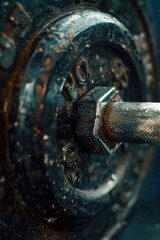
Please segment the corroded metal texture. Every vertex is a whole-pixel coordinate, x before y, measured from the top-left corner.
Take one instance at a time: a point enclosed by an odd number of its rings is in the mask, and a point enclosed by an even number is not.
[[[123,145],[113,154],[106,153],[96,154],[88,150],[79,139],[76,133],[78,114],[78,103],[81,98],[95,87],[116,87],[125,101],[147,101],[156,96],[157,84],[155,62],[153,53],[154,47],[147,21],[148,17],[144,17],[137,1],[128,0],[124,1],[106,0],[35,0],[31,1],[23,0],[0,0],[0,7],[0,112],[0,130],[1,136],[0,151],[0,236],[4,239],[10,240],[21,239],[29,240],[36,239],[68,239],[111,239],[123,225],[124,220],[137,199],[138,193],[152,155],[152,148]]]
[[[90,92],[80,99],[78,106],[78,114],[79,116],[77,122],[77,126],[76,130],[77,136],[82,143],[88,151],[93,152],[96,154],[103,154],[103,152],[108,153],[110,154],[114,152],[119,148],[121,144],[119,142],[113,141],[115,142],[110,142],[108,138],[105,137],[103,126],[103,120],[105,105],[106,105],[108,104],[106,103],[111,101],[112,97],[116,96],[116,89],[114,88],[101,87],[97,87],[93,89]]]
[[[108,202],[108,195],[115,190],[116,193],[118,184],[122,183],[126,170],[127,165],[120,164],[118,170],[117,167],[119,161],[115,159],[112,163],[108,158],[115,158],[104,151],[98,157],[95,152],[88,153],[88,148],[81,144],[76,134],[76,123],[78,116],[77,104],[79,99],[92,88],[96,84],[103,85],[107,84],[108,80],[103,74],[103,69],[100,68],[100,79],[92,78],[88,73],[93,67],[90,54],[95,57],[99,54],[103,54],[103,61],[119,59],[117,51],[122,51],[123,55],[120,59],[124,66],[127,65],[132,73],[132,78],[139,80],[134,84],[138,87],[144,74],[144,69],[131,34],[119,21],[109,15],[91,10],[78,10],[51,23],[43,30],[34,46],[33,52],[20,75],[21,86],[17,86],[17,93],[12,102],[10,110],[9,121],[10,126],[9,133],[9,150],[11,161],[15,168],[16,178],[21,196],[27,205],[32,209],[34,213],[51,222],[60,221],[66,219],[73,220],[85,219],[96,215]],[[77,164],[74,168],[68,168],[64,163],[64,150],[69,143],[77,146],[77,153],[78,157]],[[130,60],[125,64],[125,58]],[[108,73],[113,70],[110,66]],[[111,50],[107,50],[111,44]],[[122,90],[123,95],[126,90]],[[112,175],[117,176],[112,179]]]
[[[143,143],[160,144],[160,103],[131,103],[119,102],[117,103],[110,103],[106,108],[104,119],[104,129],[106,136],[109,140],[114,141],[130,143]]]

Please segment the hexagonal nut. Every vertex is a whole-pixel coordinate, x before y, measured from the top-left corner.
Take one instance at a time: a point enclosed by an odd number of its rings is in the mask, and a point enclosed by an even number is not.
[[[116,150],[121,144],[122,143],[115,142],[111,142],[105,137],[103,129],[104,119],[103,119],[105,108],[108,102],[110,102],[112,99],[117,93],[116,89],[113,87],[96,87],[93,89],[86,95],[81,98],[78,104],[78,111],[79,117],[77,123],[76,129],[76,133],[78,137],[82,144],[86,147],[86,151],[88,151],[97,154],[102,154],[106,153],[106,151],[110,154]]]

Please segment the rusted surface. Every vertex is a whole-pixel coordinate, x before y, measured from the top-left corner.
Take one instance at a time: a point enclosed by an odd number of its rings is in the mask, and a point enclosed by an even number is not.
[[[98,154],[102,154],[103,151],[110,154],[114,152],[119,148],[121,144],[115,141],[116,142],[111,142],[107,137],[106,139],[103,129],[103,117],[104,113],[105,105],[107,105],[111,102],[120,101],[121,99],[117,91],[113,88],[98,87],[93,89],[90,92],[79,100],[78,109],[79,118],[77,121],[77,126],[76,130],[78,138],[79,138],[82,143],[87,149],[88,151],[93,152]]]
[[[146,156],[150,157],[153,153],[148,154],[148,149],[139,149],[137,154],[137,148],[128,148],[124,146],[114,155],[107,155],[100,157],[93,153],[89,155],[85,148],[80,144],[75,132],[77,117],[77,101],[91,89],[97,86],[116,86],[127,99],[136,98],[138,94],[134,93],[134,89],[137,83],[133,82],[136,70],[131,68],[135,63],[128,65],[127,58],[124,53],[134,54],[124,41],[123,33],[117,42],[118,46],[114,54],[110,49],[110,45],[104,47],[107,37],[100,34],[104,32],[97,28],[92,33],[91,28],[85,36],[75,40],[76,30],[80,28],[82,33],[86,26],[87,16],[83,15],[86,9],[93,9],[97,11],[91,20],[95,20],[100,10],[107,13],[111,11],[109,1],[94,0],[82,1],[77,0],[29,1],[1,1],[0,4],[2,11],[0,15],[3,19],[0,23],[0,31],[16,45],[16,54],[12,53],[11,63],[7,62],[7,68],[1,67],[0,71],[1,77],[0,86],[1,114],[0,123],[2,142],[1,140],[0,165],[0,189],[1,193],[0,202],[1,206],[0,217],[0,233],[3,238],[8,240],[23,239],[27,240],[32,239],[100,239],[104,237],[109,239],[123,226],[122,222],[126,217],[131,207],[135,203],[140,185],[146,171],[149,162]],[[11,136],[10,131],[13,124],[17,132],[20,128],[18,124],[13,118],[19,109],[19,115],[22,121],[28,103],[21,90],[31,82],[35,83],[34,92],[36,97],[35,106],[32,116],[36,123],[33,127],[34,136],[28,139],[22,138],[25,147],[36,137],[37,141],[45,144],[40,148],[36,148],[35,154],[39,150],[51,148],[54,161],[45,154],[42,162],[40,157],[34,158],[31,165],[31,154],[28,154],[20,171],[9,167],[11,153],[15,160],[14,164],[20,164],[21,159],[16,154],[15,147],[8,147],[8,137]],[[123,12],[122,21],[128,27],[132,35],[139,34],[145,30],[142,15],[136,9],[131,1],[127,1],[125,5],[132,8],[132,14],[137,33],[134,32],[128,19],[127,12]],[[105,204],[104,210],[88,221],[83,215],[91,214],[90,204],[86,204],[89,198],[91,202],[99,194],[94,190],[109,183],[111,189],[113,185],[117,187],[100,202],[95,202],[93,215]],[[83,24],[75,23],[71,17],[69,24],[70,31],[55,28],[51,29],[49,27],[61,18],[71,15],[82,10]],[[56,108],[50,108],[42,120],[44,106],[48,108],[48,101],[45,105],[43,100],[49,92],[52,100],[60,100]],[[67,220],[61,223],[61,228],[52,225],[48,226],[47,222],[51,224],[57,222],[57,218],[52,216],[56,213]],[[72,218],[72,227],[68,226],[68,218],[70,210],[75,215],[83,218],[76,220]],[[27,194],[30,186],[26,180],[26,175],[31,177],[33,196],[29,199]],[[46,126],[56,130],[55,138],[50,135],[51,131],[43,132],[42,124],[46,122]],[[37,178],[40,168],[42,173],[38,183],[43,184],[36,188],[33,180]],[[41,57],[37,57],[35,63],[32,58],[35,53],[41,53],[45,55],[44,61],[41,61]],[[63,181],[63,177],[71,186],[70,190],[59,183]],[[54,60],[64,53],[57,66],[53,67]],[[50,139],[56,139],[58,149],[52,147]],[[107,42],[112,45],[117,38],[116,33],[114,40],[111,35]],[[26,206],[16,190],[20,190],[22,197],[26,196]],[[12,134],[14,143],[18,145],[18,155],[21,146]],[[117,181],[117,171],[122,175],[122,181]],[[67,99],[64,90],[66,86],[70,95]],[[123,3],[116,1],[119,9],[124,7]],[[142,165],[137,164],[139,158],[145,159]],[[56,175],[60,180],[47,181]],[[46,216],[45,221],[38,218],[41,214]],[[55,195],[60,199],[58,203],[54,204]],[[117,68],[117,59],[121,62],[121,67]],[[122,66],[124,74],[118,78]],[[15,184],[17,180],[22,184],[20,188]],[[121,20],[121,13],[114,16]],[[67,46],[70,46],[69,58],[67,52]],[[98,50],[93,46],[94,38]],[[88,189],[94,194],[90,198]],[[38,43],[46,41],[43,47]],[[10,49],[7,43],[7,56]],[[3,54],[3,48],[1,43],[0,50]],[[48,196],[54,190],[56,194]],[[77,197],[77,188],[81,194]],[[34,216],[30,211],[30,206],[34,212]],[[45,201],[48,209],[43,206]],[[55,77],[52,82],[50,76]],[[52,43],[56,38],[56,44]],[[147,51],[150,55],[150,47]],[[32,123],[28,119],[26,123]],[[45,51],[47,45],[49,50]],[[60,167],[63,171],[59,173]],[[10,148],[10,155],[7,153]],[[27,174],[23,174],[25,169]],[[6,183],[10,179],[10,184]],[[114,70],[116,66],[116,75]],[[36,49],[37,45],[41,46]]]

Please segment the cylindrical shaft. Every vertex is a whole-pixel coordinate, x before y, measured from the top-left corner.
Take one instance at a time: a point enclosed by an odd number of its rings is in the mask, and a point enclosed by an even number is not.
[[[153,143],[160,144],[160,103],[142,103],[120,102],[112,103],[112,102],[107,104],[105,111],[104,122],[104,129],[106,137],[111,141],[131,143]]]

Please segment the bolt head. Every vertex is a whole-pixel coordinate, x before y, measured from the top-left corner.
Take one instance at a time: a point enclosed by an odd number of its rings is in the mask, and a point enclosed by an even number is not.
[[[80,99],[78,107],[78,112],[79,116],[77,124],[77,135],[82,143],[84,145],[85,145],[87,150],[91,152],[98,153],[102,153],[106,152],[110,154],[117,150],[117,149],[121,144],[122,143],[115,142],[111,142],[107,140],[103,130],[104,118],[103,119],[105,108],[107,104],[117,92],[115,88],[113,87],[96,87],[93,89],[86,95]]]
[[[86,84],[89,77],[89,69],[87,61],[85,59],[81,59],[79,63],[77,64],[76,71],[76,75],[79,82],[79,84],[84,85]]]

